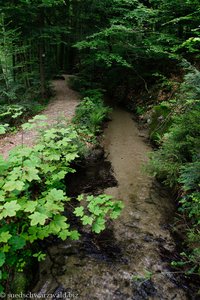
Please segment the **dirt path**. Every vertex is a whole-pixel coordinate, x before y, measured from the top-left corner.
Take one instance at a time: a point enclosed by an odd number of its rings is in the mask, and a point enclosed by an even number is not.
[[[76,106],[77,106],[79,97],[78,93],[69,88],[67,84],[67,81],[69,77],[68,75],[64,75],[65,80],[55,80],[52,82],[55,92],[56,96],[52,99],[47,107],[41,114],[46,115],[48,119],[48,124],[53,124],[59,117],[64,116],[70,120],[74,114]],[[15,146],[21,145],[22,141],[22,130],[21,130],[14,134],[10,134],[0,140],[0,152],[5,158],[8,156],[8,152]],[[37,132],[33,130],[28,132],[23,133],[23,144],[28,146],[32,146],[37,136]]]

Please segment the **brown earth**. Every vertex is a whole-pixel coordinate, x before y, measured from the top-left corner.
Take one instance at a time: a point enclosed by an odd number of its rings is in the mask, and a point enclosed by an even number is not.
[[[52,83],[53,87],[56,96],[52,99],[46,108],[41,114],[46,116],[48,118],[47,125],[55,123],[58,119],[63,116],[70,120],[74,114],[76,107],[78,103],[79,97],[78,93],[77,93],[68,87],[67,83],[69,75],[64,75],[65,80],[54,80]],[[0,152],[4,157],[4,158],[8,157],[9,151],[16,146],[23,144],[28,146],[32,146],[36,140],[37,136],[37,131],[33,130],[25,132],[21,129],[17,133],[4,136],[0,141]]]

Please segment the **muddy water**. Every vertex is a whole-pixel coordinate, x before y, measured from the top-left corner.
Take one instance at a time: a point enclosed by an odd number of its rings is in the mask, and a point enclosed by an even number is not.
[[[189,299],[188,292],[180,282],[178,275],[170,272],[166,253],[170,255],[175,251],[175,243],[170,233],[170,224],[174,211],[171,197],[167,191],[142,171],[142,165],[147,161],[147,154],[151,149],[144,140],[143,133],[139,132],[136,125],[128,112],[118,109],[113,112],[113,119],[105,131],[104,146],[105,150],[114,170],[114,175],[118,182],[118,186],[107,188],[103,191],[125,201],[125,208],[120,218],[109,224],[108,229],[98,237],[87,232],[83,232],[82,240],[75,242],[55,243],[48,247],[48,259],[40,265],[40,279],[33,291],[43,295],[53,293],[58,296],[65,295],[70,299],[113,300],[174,299]]]

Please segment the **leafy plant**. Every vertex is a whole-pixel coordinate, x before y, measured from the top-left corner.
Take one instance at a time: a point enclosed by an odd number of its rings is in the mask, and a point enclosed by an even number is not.
[[[9,123],[12,127],[15,123],[16,119],[17,119],[23,115],[21,114],[24,114],[26,110],[25,107],[24,107],[20,105],[14,104],[12,105],[6,105],[0,106],[0,121],[5,123]]]
[[[51,235],[55,235],[63,240],[67,238],[74,240],[80,238],[80,233],[71,225],[70,220],[64,214],[65,209],[73,210],[76,216],[80,218],[83,225],[90,225],[95,233],[98,233],[105,229],[106,219],[108,218],[115,219],[120,213],[123,206],[121,202],[112,200],[112,197],[104,195],[97,196],[79,197],[76,206],[66,194],[66,188],[64,180],[66,174],[76,172],[70,165],[78,157],[83,147],[86,140],[78,134],[77,125],[67,125],[62,121],[53,127],[42,132],[39,142],[32,148],[24,147],[20,146],[15,148],[11,151],[7,160],[0,156],[0,186],[1,190],[0,195],[0,256],[1,280],[0,291],[2,291],[12,277],[14,270],[22,271],[29,257],[36,257],[39,261],[45,258],[45,253],[41,252],[38,246],[38,241],[46,238]],[[34,119],[23,125],[23,129],[33,129],[36,125],[40,127],[44,125],[44,116],[36,116]]]
[[[185,271],[190,273],[195,272],[200,274],[200,261],[199,256],[200,250],[200,244],[199,235],[200,229],[199,225],[200,211],[200,198],[199,194],[200,180],[200,163],[199,159],[200,133],[199,117],[200,113],[199,99],[200,96],[198,84],[198,79],[200,75],[199,71],[190,68],[189,72],[185,77],[185,81],[182,83],[176,108],[176,110],[178,106],[179,116],[175,116],[172,120],[173,122],[167,134],[163,136],[162,141],[163,143],[159,150],[158,150],[152,154],[149,166],[149,171],[170,186],[179,192],[180,197],[179,202],[179,211],[184,215],[186,238],[187,249],[184,253],[183,260],[179,262],[174,262],[174,265],[184,267]]]
[[[78,199],[82,205],[78,207],[74,210],[74,214],[78,217],[79,217],[83,225],[91,225],[92,227],[92,231],[96,233],[100,233],[101,231],[105,229],[106,219],[108,218],[115,219],[119,216],[121,211],[124,206],[122,202],[118,201],[118,202],[112,200],[112,196],[106,195],[91,196],[84,197],[84,195],[79,195]],[[85,208],[84,204],[85,202],[86,206]]]
[[[9,126],[9,124],[0,124],[0,135],[5,134]]]
[[[78,106],[76,110],[76,115],[74,119],[73,118],[74,123],[78,123],[87,128],[92,134],[96,134],[99,130],[102,123],[104,121],[111,110],[107,107],[104,104],[102,98],[102,93],[98,90],[90,90],[90,91],[86,93],[90,96],[89,97],[85,97]]]

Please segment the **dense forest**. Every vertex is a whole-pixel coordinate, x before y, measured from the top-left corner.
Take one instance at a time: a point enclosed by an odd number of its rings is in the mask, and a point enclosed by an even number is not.
[[[46,256],[40,248],[40,241],[53,234],[64,240],[68,237],[72,239],[79,239],[79,231],[73,228],[65,215],[60,215],[69,199],[65,193],[62,181],[68,173],[73,173],[73,161],[85,154],[87,145],[97,142],[102,122],[106,120],[111,110],[104,104],[103,99],[110,99],[111,107],[120,106],[133,112],[141,126],[149,128],[149,138],[155,149],[150,155],[150,159],[145,170],[173,191],[175,205],[177,206],[177,216],[174,230],[182,239],[180,260],[171,262],[175,269],[188,275],[200,276],[200,122],[200,5],[199,0],[66,0],[3,0],[0,7],[0,133],[2,137],[18,130],[20,126],[27,130],[35,126],[33,121],[26,123],[29,118],[34,116],[44,109],[53,93],[51,80],[64,74],[72,74],[70,85],[82,95],[83,99],[70,126],[64,127],[59,124],[53,129],[48,129],[38,144],[32,148],[15,149],[8,159],[0,158],[0,199],[1,203],[0,222],[0,265],[1,291],[9,291],[14,273],[25,269],[32,256],[41,260]],[[84,200],[81,195],[73,213],[79,218],[83,225],[91,225],[93,232],[98,233],[105,229],[106,217],[116,219],[124,205],[104,194]],[[44,121],[42,116],[36,116],[34,120],[42,126]]]

